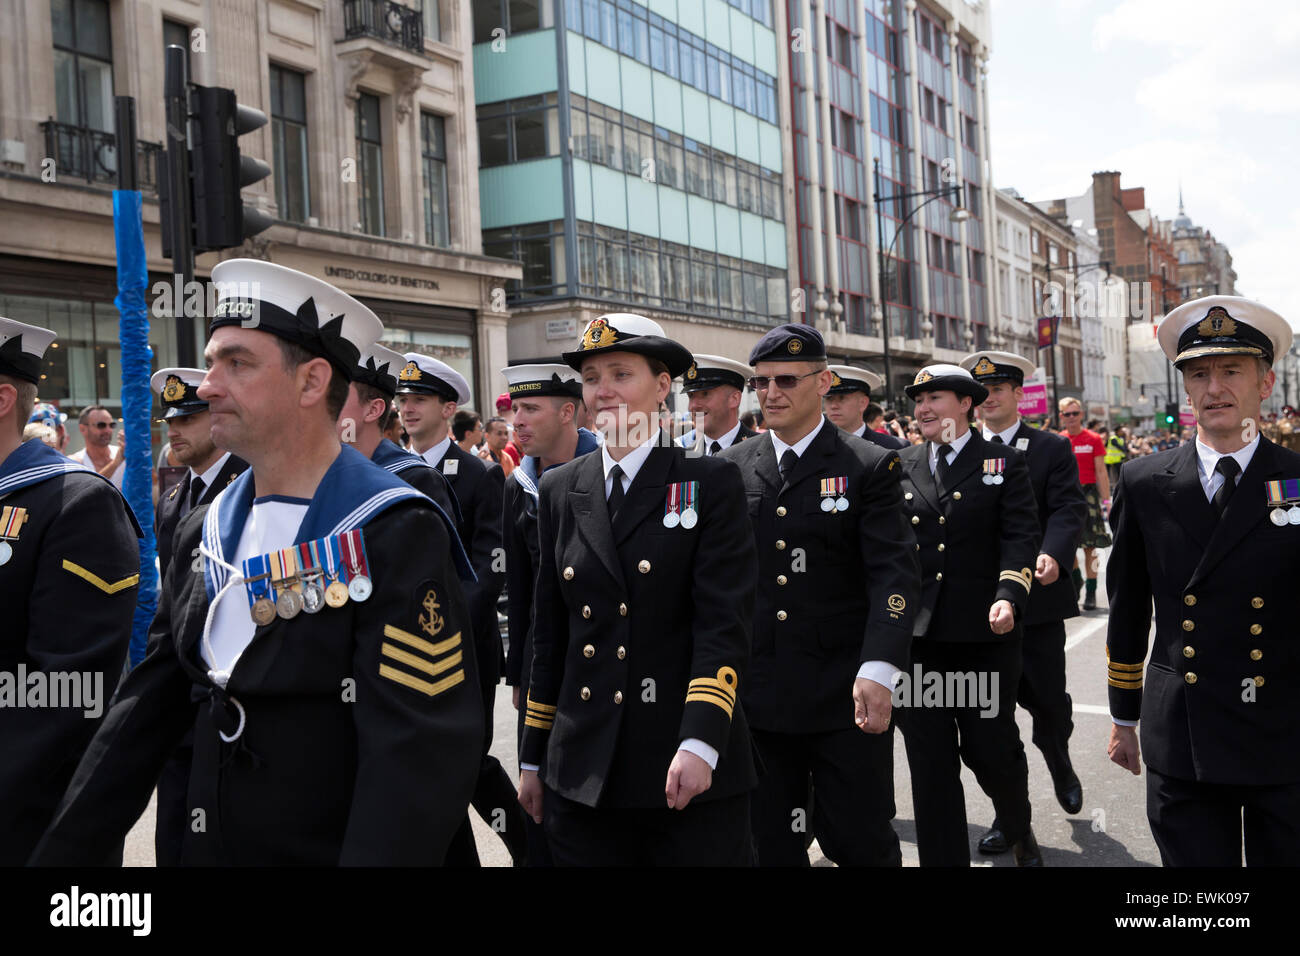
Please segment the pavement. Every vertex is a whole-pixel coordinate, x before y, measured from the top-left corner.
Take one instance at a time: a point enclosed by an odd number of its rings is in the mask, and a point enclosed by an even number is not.
[[[1073,700],[1075,728],[1069,749],[1082,786],[1085,806],[1078,815],[1067,815],[1056,800],[1049,775],[1040,753],[1031,743],[1032,720],[1024,709],[1017,709],[1017,720],[1028,757],[1033,826],[1046,866],[1159,866],[1159,855],[1147,825],[1145,813],[1145,781],[1111,763],[1106,752],[1110,723],[1107,704],[1105,639],[1107,619],[1104,572],[1098,591],[1099,608],[1067,621],[1067,688]],[[910,779],[903,741],[895,734],[895,787],[897,814],[894,823],[900,837],[904,866],[918,866]],[[973,865],[1015,866],[1010,853],[982,858],[974,848],[993,818],[993,807],[968,769],[962,771]],[[496,697],[493,751],[513,778],[518,776],[515,749],[516,714],[511,703],[511,688],[500,685]],[[154,866],[153,836],[155,804],[153,800],[128,836],[125,849],[126,866]],[[481,861],[484,866],[510,866],[504,843],[473,810],[470,814]],[[832,866],[814,842],[809,855],[814,866]],[[1108,552],[1101,552],[1103,570]]]

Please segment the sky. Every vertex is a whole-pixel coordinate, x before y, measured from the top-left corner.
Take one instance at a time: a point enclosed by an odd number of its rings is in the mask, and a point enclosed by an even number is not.
[[[1180,182],[1188,216],[1229,246],[1237,276],[1237,292],[1274,308],[1300,330],[1300,15],[1300,4],[1293,0],[1212,2],[1204,0],[991,0],[992,48],[989,63],[990,125],[993,179],[997,188],[1014,187],[1030,202],[1084,193],[1094,171],[1119,170],[1123,187],[1145,187],[1147,204],[1162,220],[1176,217]]]

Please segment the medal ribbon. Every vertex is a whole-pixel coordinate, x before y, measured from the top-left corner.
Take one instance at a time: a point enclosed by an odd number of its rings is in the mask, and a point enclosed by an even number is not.
[[[847,476],[835,477],[835,485],[837,497],[844,497],[847,487]]]
[[[248,600],[250,608],[261,598],[270,596],[270,584],[268,578],[268,555],[258,555],[245,560],[243,564],[243,573]]]
[[[296,548],[290,548],[271,552],[271,585],[274,597],[278,598],[278,592],[292,589],[292,579],[296,573]]]
[[[696,498],[698,483],[697,481],[683,483],[685,493],[686,505],[686,510],[694,510],[694,505]]]
[[[824,478],[819,480],[820,490],[820,496],[824,498],[829,497],[835,497],[835,493],[832,486],[833,479],[828,478]]]
[[[315,578],[320,575],[321,567],[317,549],[318,541],[302,542],[296,546],[299,564],[301,579]]]
[[[358,528],[345,533],[343,537],[344,552],[348,569],[352,576],[360,575],[369,578],[368,563],[362,529]]]
[[[16,540],[26,517],[26,507],[4,506],[3,512],[0,516],[0,539],[9,539]]]
[[[1289,504],[1300,500],[1300,478],[1295,479],[1271,480],[1266,483],[1268,503],[1273,506]]]
[[[680,495],[681,485],[676,483],[669,486],[665,506],[665,516],[671,513],[677,513],[680,509]]]

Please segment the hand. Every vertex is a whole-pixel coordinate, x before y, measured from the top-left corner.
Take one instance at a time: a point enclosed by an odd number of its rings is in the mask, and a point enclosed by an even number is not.
[[[996,634],[1001,635],[1008,633],[1014,629],[1014,611],[1010,602],[1004,599],[996,602],[990,607],[989,616],[990,629]]]
[[[1134,775],[1140,775],[1141,771],[1140,762],[1140,750],[1136,727],[1113,724],[1108,745],[1108,754],[1111,761],[1128,770]]]
[[[543,799],[543,788],[537,772],[530,770],[522,770],[520,776],[518,801],[525,811],[537,825],[542,823]]]
[[[891,717],[892,705],[892,690],[875,681],[865,678],[857,678],[854,682],[852,693],[855,709],[855,723],[864,733],[879,734],[884,733],[888,728]]]
[[[515,710],[518,711],[520,706],[520,689],[517,685],[512,688],[512,703]]]
[[[1038,554],[1035,573],[1035,577],[1042,585],[1050,585],[1058,579],[1060,571],[1058,562],[1048,554]]]
[[[712,770],[706,761],[694,753],[680,749],[675,755],[668,770],[665,788],[667,807],[674,809],[684,809],[692,798],[709,789],[711,785]]]
[[[1110,510],[1111,512],[1112,499],[1106,498],[1101,503],[1103,519],[1109,520]]]
[[[116,442],[119,446],[121,453],[125,453],[127,445],[126,432],[125,427],[120,427],[117,433]]]

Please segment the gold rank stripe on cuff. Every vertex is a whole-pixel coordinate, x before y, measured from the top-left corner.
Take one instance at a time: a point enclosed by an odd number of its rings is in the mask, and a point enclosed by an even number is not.
[[[687,703],[694,702],[700,702],[712,704],[723,710],[729,718],[733,715],[734,699],[725,696],[711,689],[696,688],[688,691],[685,699]]]
[[[1120,680],[1113,677],[1108,677],[1108,685],[1121,689],[1134,690],[1140,690],[1143,686],[1143,680],[1140,678],[1133,680]]]
[[[1117,688],[1133,690],[1142,689],[1143,683],[1144,663],[1127,664],[1108,662],[1108,684]]]
[[[92,572],[65,558],[61,563],[64,569],[85,580],[92,585],[107,594],[112,595],[137,584],[139,580],[139,572],[133,574],[111,584]]]
[[[526,702],[525,726],[532,727],[536,729],[549,731],[552,727],[557,709],[556,706],[537,703],[528,695]]]
[[[1020,571],[1008,570],[1002,571],[999,577],[999,581],[1004,580],[1009,580],[1015,582],[1025,589],[1027,593],[1031,590],[1032,580],[1032,572],[1028,569],[1021,569]]]
[[[433,697],[463,682],[465,678],[461,633],[457,632],[448,639],[435,643],[427,641],[392,625],[384,625],[384,637],[405,645],[412,650],[407,650],[386,641],[381,643],[381,654],[392,661],[431,677],[447,674],[436,681],[430,681],[385,662],[379,664],[379,676]]]
[[[732,668],[724,666],[718,670],[716,678],[702,677],[691,680],[687,688],[686,702],[700,702],[712,704],[722,709],[730,719],[734,709],[738,679],[736,673]]]

